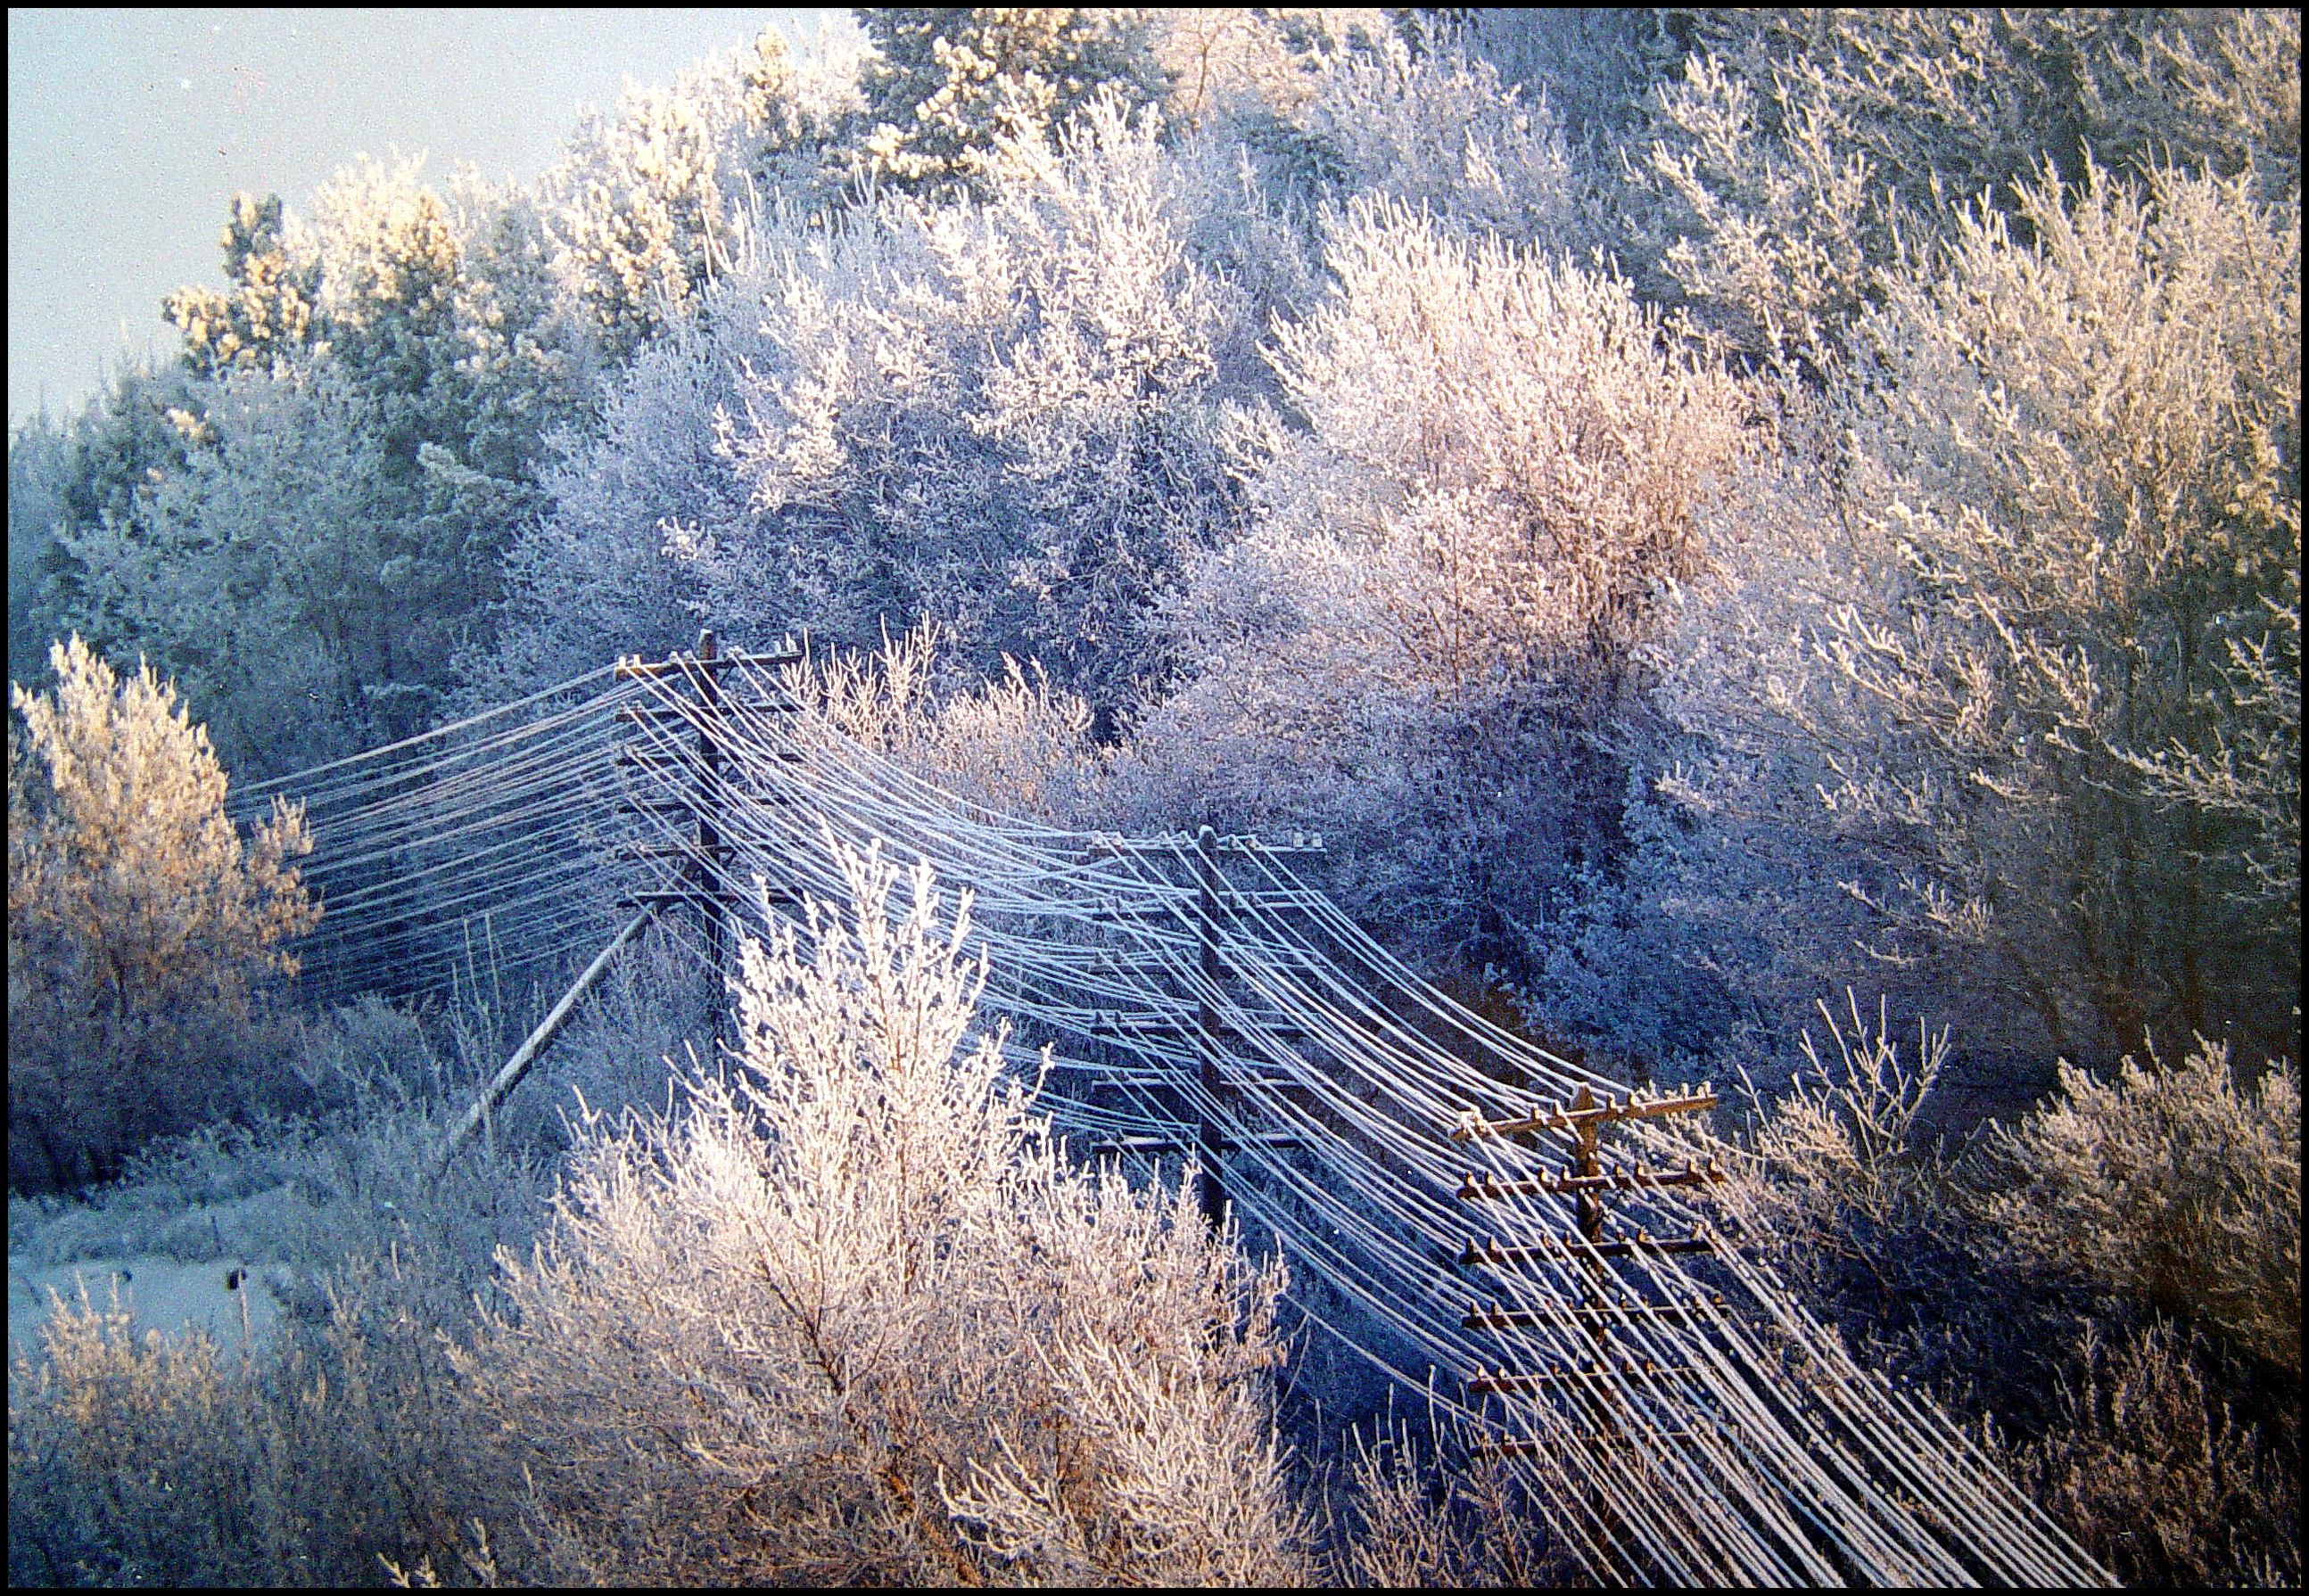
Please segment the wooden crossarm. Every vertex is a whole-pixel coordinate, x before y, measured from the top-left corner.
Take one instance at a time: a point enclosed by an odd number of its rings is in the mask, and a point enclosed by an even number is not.
[[[1715,1108],[1719,1100],[1708,1083],[1695,1091],[1687,1090],[1674,1096],[1655,1097],[1635,1092],[1626,1099],[1607,1097],[1602,1104],[1590,1108],[1569,1108],[1551,1103],[1540,1113],[1519,1118],[1487,1122],[1470,1110],[1449,1134],[1455,1141],[1466,1141],[1487,1135],[1500,1135],[1547,1130],[1577,1130],[1587,1125],[1657,1117]]]
[[[1490,1266],[1537,1260],[1552,1261],[1582,1260],[1591,1257],[1629,1257],[1648,1253],[1682,1254],[1716,1251],[1717,1244],[1710,1234],[1702,1230],[1684,1238],[1654,1238],[1639,1232],[1636,1238],[1605,1241],[1554,1238],[1535,1244],[1503,1247],[1488,1238],[1480,1244],[1471,1238],[1454,1262],[1462,1267]]]
[[[731,651],[711,658],[680,657],[661,661],[644,661],[637,656],[620,657],[615,663],[613,677],[617,680],[643,679],[687,675],[695,671],[720,672],[736,665],[767,669],[802,662],[806,656],[798,651],[765,654],[752,654]]]
[[[1468,1171],[1456,1195],[1465,1201],[1495,1200],[1548,1194],[1568,1194],[1607,1190],[1635,1190],[1682,1186],[1719,1183],[1728,1178],[1710,1160],[1704,1164],[1691,1161],[1681,1170],[1649,1170],[1640,1167],[1593,1176],[1546,1175],[1526,1178],[1502,1180],[1484,1172]]]

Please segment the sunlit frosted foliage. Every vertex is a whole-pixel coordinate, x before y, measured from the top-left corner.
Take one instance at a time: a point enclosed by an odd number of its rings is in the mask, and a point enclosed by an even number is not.
[[[711,282],[731,272],[751,208],[800,194],[809,186],[833,122],[846,108],[843,87],[804,73],[792,61],[780,32],[767,27],[749,48],[702,63],[667,89],[630,91],[612,115],[595,115],[581,125],[558,167],[543,181],[560,277],[582,304],[610,358],[619,363],[693,304]]]
[[[1238,124],[1298,106],[1310,94],[1319,68],[1296,24],[1300,13],[1271,8],[1207,7],[1156,11],[1148,20],[1148,46],[1170,85],[1163,108],[1182,125],[1197,128]],[[1384,31],[1384,20],[1375,13],[1361,17],[1336,9],[1322,14],[1336,24],[1362,21],[1367,33]]]
[[[693,1102],[674,1114],[591,1127],[549,1231],[529,1260],[503,1259],[510,1310],[460,1364],[535,1488],[537,1536],[560,1579],[863,1583],[1271,1583],[1303,1577],[1304,1530],[1285,1500],[1261,1370],[1273,1360],[1277,1272],[1254,1272],[1200,1221],[1189,1182],[1171,1192],[1070,1169],[973,1019],[982,973],[961,955],[968,902],[947,918],[922,867],[906,904],[889,903],[894,869],[850,857],[852,912],[814,911],[815,954],[801,954],[791,934],[745,949],[739,1057],[693,1079]]]
[[[915,190],[985,192],[990,177],[1005,162],[1004,144],[1047,142],[1063,123],[1103,92],[1134,111],[1160,99],[1163,74],[1148,48],[1146,17],[1129,9],[1019,8],[869,8],[860,16],[878,51],[860,73],[868,134],[854,159],[862,174]]]
[[[2045,182],[2022,196],[2037,244],[2020,245],[1997,213],[1961,221],[1945,277],[1902,281],[1860,325],[1865,380],[1839,411],[1810,487],[1794,474],[1743,503],[1721,539],[1728,580],[1663,649],[1682,717],[1726,762],[1692,766],[1676,789],[1691,812],[1785,858],[1789,888],[1846,905],[1777,918],[1762,939],[1785,949],[1863,915],[1862,946],[1812,944],[1822,969],[1861,952],[1961,996],[1972,1034],[2106,1061],[2153,1027],[2214,1035],[2233,1021],[2255,1045],[2285,1051],[2298,923],[2299,264],[2297,210],[2256,205],[2250,181],[2161,175],[2141,194],[2097,172],[2072,200]]]
[[[1209,421],[1218,349],[1236,340],[1242,302],[1195,263],[1187,237],[1196,196],[1156,142],[1154,126],[1101,100],[1056,145],[1011,143],[990,198],[937,209],[892,199],[836,237],[781,253],[747,291],[767,293],[766,357],[747,373],[722,442],[763,517],[763,531],[742,542],[697,538],[681,551],[697,561],[712,605],[734,613],[762,613],[750,595],[783,592],[793,568],[852,571],[833,622],[838,640],[870,647],[877,616],[942,621],[971,658],[990,665],[1001,651],[1036,656],[1102,703],[1117,703],[1154,662],[1141,627],[1144,604],[1189,550],[1212,543],[1231,506]]]
[[[1590,824],[1621,781],[1590,736],[1628,688],[1627,650],[1648,633],[1659,595],[1700,561],[1693,513],[1740,450],[1740,400],[1732,384],[1665,346],[1656,320],[1616,281],[1494,244],[1472,247],[1395,205],[1356,203],[1334,230],[1328,259],[1337,287],[1317,315],[1276,334],[1276,366],[1304,434],[1269,419],[1249,423],[1257,525],[1242,542],[1199,562],[1191,588],[1172,612],[1177,648],[1198,676],[1147,722],[1145,750],[1221,814],[1323,819],[1377,848],[1364,884],[1396,912],[1449,925],[1487,903],[1492,913],[1530,912],[1532,893],[1607,840]]]
[[[10,1131],[47,1152],[49,1179],[68,1178],[79,1154],[111,1155],[181,1104],[182,1037],[244,1018],[252,988],[270,972],[294,973],[297,962],[281,945],[317,924],[320,910],[301,886],[293,860],[311,850],[300,807],[275,801],[272,816],[244,841],[222,810],[229,782],[202,729],[148,666],[125,683],[76,636],[52,650],[53,694],[13,686],[8,744]]]
[[[309,234],[286,232],[281,199],[276,194],[259,198],[245,193],[233,195],[232,214],[221,236],[226,273],[237,286],[229,294],[200,284],[181,290],[164,300],[163,314],[183,334],[186,363],[207,376],[235,368],[270,370],[276,360],[293,358],[311,340],[320,272]]]
[[[175,693],[145,666],[126,685],[76,636],[54,649],[54,696],[12,686],[12,706],[23,721],[23,748],[12,747],[10,775],[11,938],[65,938],[71,952],[21,973],[30,981],[80,977],[110,1005],[154,1005],[183,993],[229,1007],[244,1001],[252,975],[274,967],[292,972],[296,962],[275,945],[318,920],[290,861],[310,850],[299,807],[276,803],[274,815],[245,844],[222,812],[228,778]]]

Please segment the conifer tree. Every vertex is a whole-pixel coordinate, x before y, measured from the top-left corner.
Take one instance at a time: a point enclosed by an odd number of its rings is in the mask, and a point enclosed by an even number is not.
[[[1042,139],[1103,88],[1115,90],[1131,109],[1160,100],[1164,83],[1140,15],[1129,11],[1054,8],[871,8],[859,13],[880,53],[861,75],[868,122],[874,127],[864,146],[867,169],[912,189],[975,188],[991,170],[1001,138]]]
[[[244,841],[223,811],[229,781],[202,729],[148,665],[125,682],[77,635],[53,647],[54,694],[13,686],[8,757],[10,1126],[48,1150],[50,1178],[68,1179],[78,1152],[103,1156],[169,1122],[190,1103],[212,1099],[217,1083],[194,1078],[218,1031],[246,1018],[255,985],[269,974],[293,975],[298,962],[283,945],[317,924],[320,913],[292,861],[311,850],[300,807],[276,799],[272,817]]]

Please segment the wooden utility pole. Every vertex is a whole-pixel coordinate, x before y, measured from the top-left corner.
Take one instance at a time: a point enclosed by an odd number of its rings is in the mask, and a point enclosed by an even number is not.
[[[1462,1320],[1466,1328],[1505,1329],[1544,1324],[1566,1324],[1587,1331],[1596,1347],[1586,1371],[1575,1367],[1517,1373],[1481,1370],[1466,1385],[1469,1395],[1528,1394],[1553,1388],[1587,1393],[1595,1427],[1584,1438],[1606,1450],[1629,1445],[1609,1388],[1619,1376],[1636,1372],[1648,1379],[1689,1376],[1690,1369],[1615,1365],[1610,1334],[1617,1321],[1699,1325],[1707,1322],[1708,1304],[1647,1304],[1612,1300],[1606,1259],[1715,1251],[1717,1240],[1704,1227],[1685,1237],[1654,1238],[1639,1229],[1634,1238],[1605,1238],[1604,1193],[1713,1184],[1725,1178],[1712,1161],[1686,1160],[1682,1169],[1605,1169],[1600,1153],[1602,1129],[1611,1122],[1658,1117],[1712,1109],[1717,1100],[1710,1084],[1667,1094],[1638,1092],[1599,1099],[1585,1083],[1568,1104],[1544,1103],[1537,1113],[1490,1123],[1470,1117],[1450,1133],[1456,1141],[1550,1131],[1566,1132],[1572,1141],[1569,1172],[1507,1181],[1470,1170],[1457,1195],[1463,1201],[1495,1201],[1544,1194],[1573,1196],[1576,1234],[1509,1247],[1470,1238],[1457,1262],[1463,1266],[1500,1268],[1525,1261],[1578,1261],[1586,1266],[1586,1281],[1576,1307],[1517,1311],[1472,1307]],[[1491,1445],[1500,1454],[1530,1454],[1539,1443],[1510,1438]],[[1599,1499],[1596,1511],[1607,1536],[1616,1532],[1616,1517]]]
[[[711,1024],[715,1045],[725,1042],[731,903],[726,866],[734,850],[716,818],[733,755],[726,717],[732,707],[784,712],[793,706],[782,698],[733,706],[722,682],[722,672],[734,666],[761,667],[794,663],[801,657],[791,645],[771,656],[722,650],[715,632],[705,629],[694,654],[657,661],[619,660],[616,671],[619,679],[682,678],[693,689],[693,702],[624,706],[618,715],[644,728],[647,746],[626,748],[619,763],[660,776],[659,790],[625,801],[628,810],[684,822],[690,834],[662,843],[633,845],[627,851],[640,857],[683,862],[670,884],[658,889],[636,892],[620,902],[634,908],[684,903],[699,910],[713,991]],[[671,745],[683,721],[695,724],[695,745],[685,751]],[[774,893],[772,902],[789,905],[798,902],[791,893]]]
[[[712,1005],[712,1045],[716,1057],[726,1040],[726,937],[727,902],[721,874],[722,841],[713,816],[722,759],[721,660],[715,632],[702,629],[696,652],[699,672],[697,687],[703,709],[697,730],[698,800],[696,817],[696,851],[688,874],[704,895],[701,904],[705,918],[708,967],[715,996]]]
[[[1212,1110],[1222,1082],[1219,1057],[1219,1024],[1213,998],[1221,973],[1217,938],[1217,841],[1212,826],[1201,826],[1197,836],[1198,917],[1198,963],[1203,989],[1198,995],[1197,1014],[1198,1080],[1204,1097],[1198,1107],[1200,1156],[1199,1194],[1203,1211],[1215,1230],[1223,1229],[1227,1217],[1227,1201],[1218,1170],[1223,1141]]]

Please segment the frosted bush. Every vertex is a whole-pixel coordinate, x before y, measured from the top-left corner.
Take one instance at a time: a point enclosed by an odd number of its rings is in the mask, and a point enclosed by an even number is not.
[[[2251,1088],[2234,1078],[2227,1046],[2201,1041],[2179,1067],[2167,1069],[2152,1051],[2145,1066],[2128,1055],[2107,1083],[2063,1062],[2058,1096],[1993,1139],[1984,1211],[1990,1225],[2016,1250],[2050,1270],[2084,1276],[2101,1289],[2202,1319],[2255,1352],[2297,1374],[2300,1365],[2300,1097],[2298,1074],[2289,1063],[2271,1065]]]
[[[602,400],[598,433],[582,443],[573,439],[541,481],[550,510],[512,537],[505,562],[506,606],[496,650],[470,662],[477,676],[469,697],[478,708],[592,669],[620,653],[663,658],[695,642],[700,584],[694,564],[669,557],[670,539],[715,546],[742,541],[756,532],[747,492],[715,451],[715,418],[735,404],[738,364],[760,349],[748,316],[734,327],[711,306],[666,329],[642,349]],[[730,634],[753,646],[770,623],[783,628],[790,617],[826,623],[801,598],[810,591],[808,574],[797,570],[786,592],[760,592],[755,619]]]
[[[1302,433],[1272,414],[1245,417],[1238,437],[1257,519],[1245,539],[1198,562],[1184,592],[1167,608],[1172,650],[1196,677],[1143,723],[1140,751],[1175,790],[1215,818],[1312,821],[1365,855],[1359,886],[1432,935],[1464,935],[1472,906],[1526,916],[1573,861],[1600,856],[1621,780],[1594,738],[1635,682],[1624,667],[1663,598],[1702,560],[1694,514],[1742,449],[1738,389],[1673,347],[1621,282],[1494,243],[1469,245],[1394,204],[1356,203],[1335,223],[1327,256],[1336,286],[1312,316],[1277,331],[1273,362]]]
[[[807,962],[791,934],[745,950],[739,1049],[726,1068],[696,1074],[687,1109],[591,1128],[547,1232],[529,1259],[503,1258],[508,1308],[460,1365],[534,1488],[532,1529],[553,1578],[842,1583],[1026,1581],[1269,1582],[1299,1576],[1302,1531],[1284,1497],[1262,1369],[1276,1359],[1271,1317],[1280,1271],[1253,1272],[1199,1220],[1190,1188],[1134,1190],[1119,1175],[1072,1169],[1005,1073],[996,1039],[971,1031],[981,975],[960,957],[968,904],[944,923],[927,871],[916,871],[904,919],[890,918],[891,867],[850,857],[851,915],[815,910]]]
[[[1746,914],[1755,943],[1826,978],[1897,980],[1951,992],[1958,1027],[1977,1045],[2107,1061],[2149,1025],[2215,1032],[2226,1022],[2271,1053],[2290,1048],[2290,971],[2298,947],[2298,236],[2294,211],[2253,204],[2244,181],[2165,175],[2140,192],[2097,171],[2072,195],[2046,177],[2021,196],[2033,244],[1992,212],[1962,222],[1943,275],[1903,280],[1860,324],[1863,381],[1824,410],[1792,393],[1780,472],[1726,502],[1717,565],[1656,651],[1671,714],[1692,738],[1661,751],[1655,794],[1737,856],[1779,862],[1752,876],[1699,865],[1655,900],[1680,918],[1695,902],[1738,920],[1750,878],[1783,882],[1765,914]],[[1726,938],[1712,954],[1728,971],[1765,967]]]
[[[1725,1152],[1728,1179],[1713,1190],[1725,1214],[1793,1281],[1862,1336],[1910,1337],[1917,1331],[1914,1304],[1937,1292],[1982,1290],[1960,1261],[1968,1246],[1962,1215],[1950,1198],[1950,1165],[1924,1121],[1950,1056],[1950,1035],[1918,1022],[1911,1038],[1899,1036],[1884,997],[1871,1016],[1848,989],[1840,1006],[1815,1004],[1827,1032],[1824,1044],[1806,1027],[1794,1067],[1767,1088],[1743,1065],[1746,1121],[1729,1150],[1705,1133],[1681,1127],[1648,1128],[1638,1135],[1661,1160]],[[1941,1361],[1937,1348],[1896,1342],[1895,1356],[1933,1367]]]

